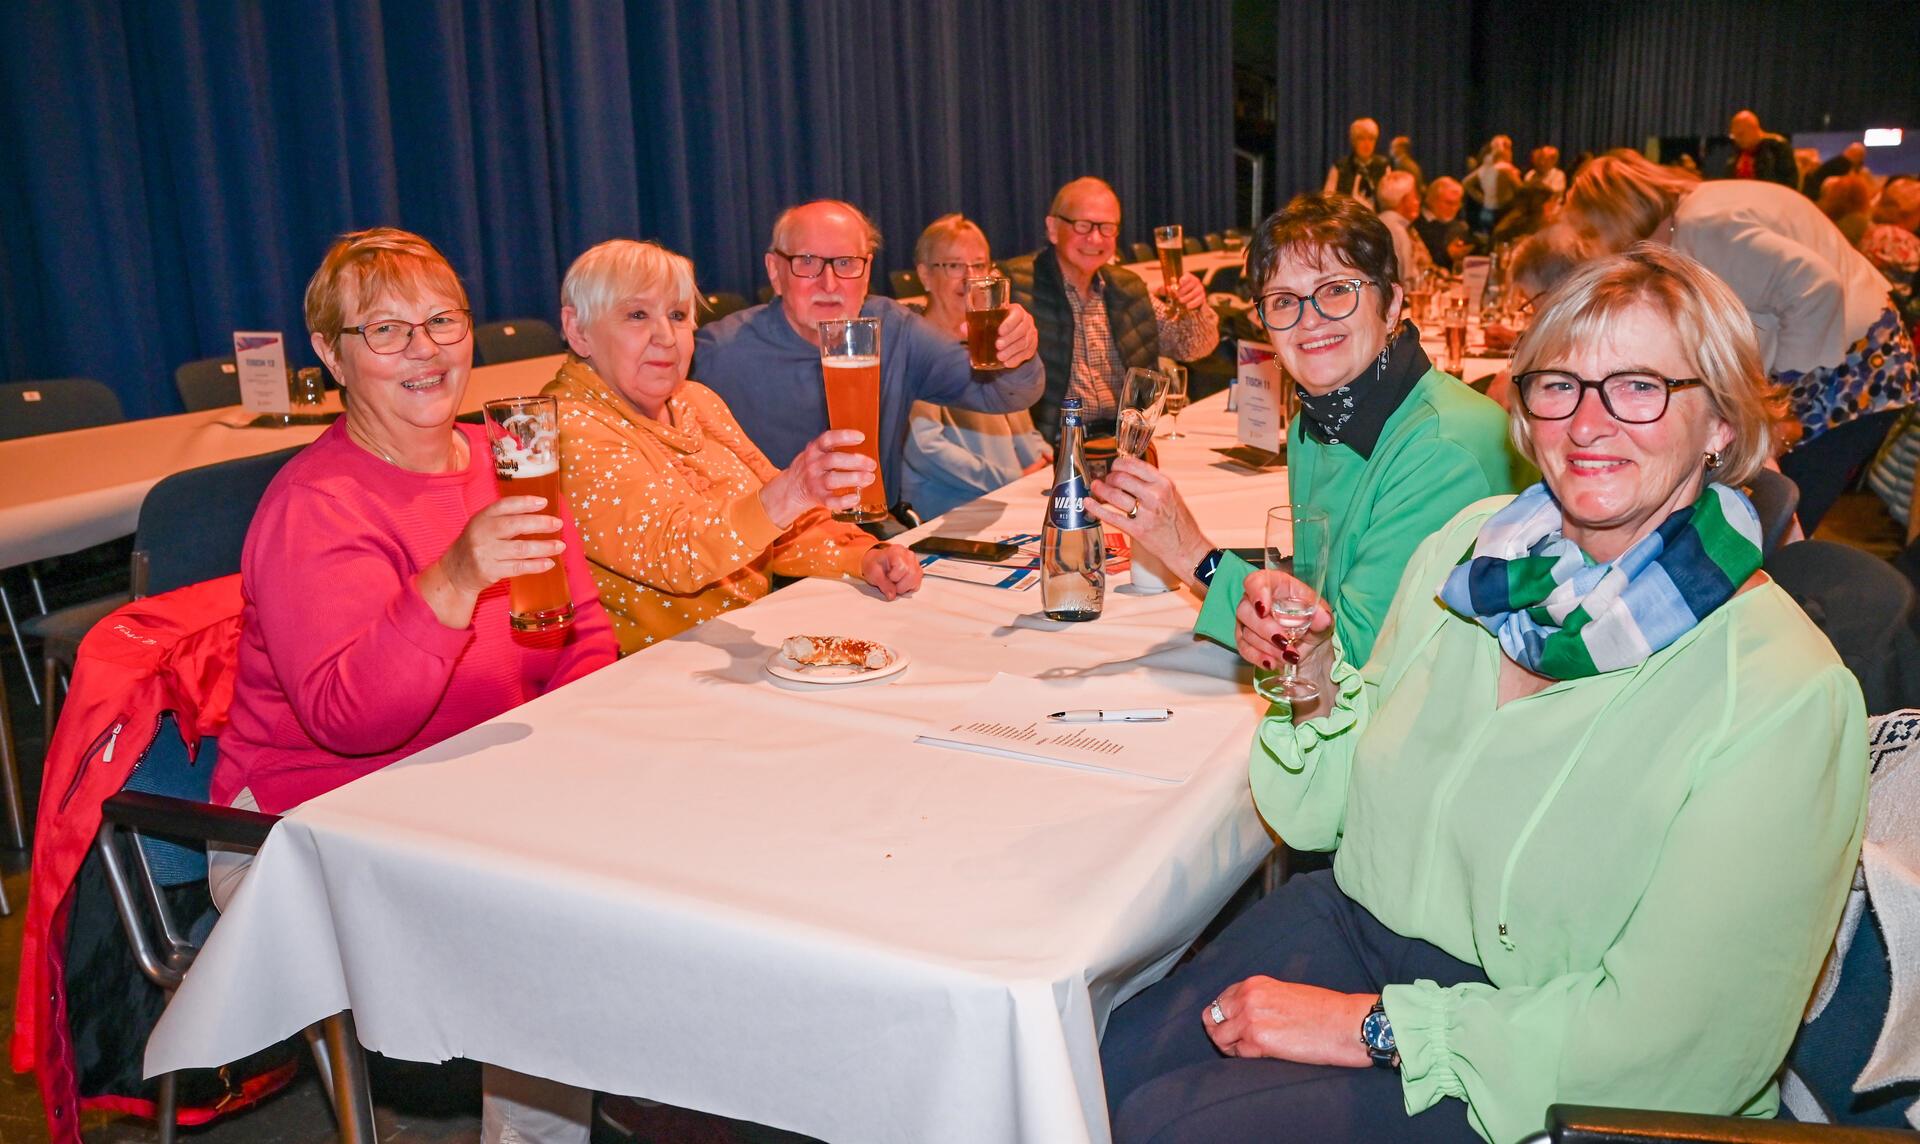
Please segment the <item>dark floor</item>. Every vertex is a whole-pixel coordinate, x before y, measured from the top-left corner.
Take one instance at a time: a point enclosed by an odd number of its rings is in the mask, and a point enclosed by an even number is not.
[[[427,1066],[375,1058],[370,1063],[378,1139],[384,1144],[464,1144],[479,1140],[477,1068],[462,1061],[446,1066]],[[294,1084],[254,1109],[204,1128],[181,1132],[184,1144],[305,1144],[333,1140],[333,1119],[309,1061]],[[632,1140],[661,1144],[804,1144],[805,1138],[767,1128],[664,1107],[626,1110],[624,1119],[638,1130],[631,1134],[596,1125],[595,1144]],[[1872,494],[1850,494],[1841,499],[1820,526],[1819,538],[1850,543],[1889,558],[1904,546],[1898,528]],[[0,848],[0,872],[13,913],[0,920],[0,1025],[10,1037],[27,885],[27,855]],[[42,743],[40,711],[29,698],[20,662],[9,641],[0,646],[0,680],[4,681],[30,808],[36,804]],[[33,1076],[0,1071],[0,1144],[46,1144],[48,1138]],[[102,550],[63,562],[53,576],[53,606],[116,589],[116,576],[125,566],[125,551],[105,545]],[[82,1120],[87,1144],[132,1144],[156,1139],[152,1122],[116,1114],[94,1113]],[[18,605],[24,585],[8,580]]]

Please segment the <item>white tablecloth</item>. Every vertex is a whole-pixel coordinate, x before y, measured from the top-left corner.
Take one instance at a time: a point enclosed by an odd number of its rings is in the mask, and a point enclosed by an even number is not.
[[[1247,794],[1246,749],[1260,708],[1234,655],[1189,634],[1197,605],[1184,591],[1144,597],[1112,588],[1101,620],[1069,626],[1042,618],[1039,591],[1013,592],[929,578],[915,598],[889,604],[850,584],[810,580],[671,640],[298,809],[277,828],[149,1043],[148,1073],[225,1063],[349,1006],[367,1047],[412,1060],[472,1057],[606,1091],[630,1093],[845,1141],[1104,1141],[1108,1134],[1096,1042],[1111,1007],[1163,973],[1271,846]],[[1149,681],[1181,718],[1233,731],[1185,784],[1173,785],[914,744],[913,739],[999,672],[1081,680],[1091,707],[1109,682]],[[1190,437],[1159,447],[1222,544],[1258,543],[1265,508],[1284,501],[1284,475],[1231,469],[1210,451],[1233,440],[1215,397],[1181,418]],[[913,657],[902,675],[845,688],[778,683],[761,669],[780,639],[795,633],[853,633],[882,639]],[[1038,531],[1044,477],[1036,474],[937,523],[948,534]]]
[[[78,550],[135,532],[141,501],[159,479],[191,468],[307,444],[319,436],[325,426],[234,428],[246,419],[236,406],[0,442],[0,470],[9,476],[0,486],[0,569]],[[477,411],[486,400],[537,392],[558,370],[560,355],[473,369],[462,404],[463,411]]]

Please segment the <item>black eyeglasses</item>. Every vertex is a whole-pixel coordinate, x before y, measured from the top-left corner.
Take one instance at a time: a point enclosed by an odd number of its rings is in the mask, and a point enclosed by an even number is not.
[[[1362,290],[1371,283],[1365,278],[1333,280],[1322,284],[1305,297],[1289,291],[1277,291],[1259,296],[1256,300],[1256,310],[1263,325],[1273,332],[1284,332],[1298,324],[1308,303],[1326,320],[1344,320],[1357,310]]]
[[[1082,219],[1075,219],[1056,214],[1053,217],[1069,226],[1075,234],[1084,236],[1096,231],[1103,237],[1114,237],[1117,233],[1120,224],[1116,221],[1106,222]]]
[[[410,343],[415,329],[425,329],[429,338],[440,346],[456,345],[468,335],[472,328],[471,311],[463,309],[440,311],[420,323],[410,323],[394,319],[341,328],[341,334],[359,334],[374,353],[395,354],[404,351]]]
[[[799,278],[810,279],[819,277],[830,267],[835,278],[842,280],[856,278],[864,272],[871,260],[868,256],[847,256],[825,257],[807,253],[791,254],[776,249],[769,252],[788,261],[792,273]]]
[[[1536,370],[1521,374],[1516,380],[1517,391],[1524,413],[1536,420],[1564,420],[1572,417],[1589,389],[1597,391],[1608,415],[1623,423],[1643,424],[1659,421],[1668,409],[1672,392],[1706,384],[1699,378],[1676,379],[1643,372],[1618,372],[1597,380],[1585,379],[1569,372],[1553,370]]]

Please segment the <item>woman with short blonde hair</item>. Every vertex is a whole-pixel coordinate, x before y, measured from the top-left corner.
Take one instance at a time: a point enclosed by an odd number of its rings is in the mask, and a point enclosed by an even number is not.
[[[1412,552],[1370,658],[1355,657],[1344,640],[1347,618],[1321,600],[1304,630],[1275,606],[1306,589],[1282,570],[1250,574],[1230,628],[1242,656],[1262,670],[1293,661],[1313,692],[1269,711],[1250,746],[1250,790],[1268,826],[1295,847],[1336,851],[1332,870],[1300,874],[1235,919],[1192,960],[1112,1013],[1100,1048],[1115,1141],[1383,1140],[1454,1144],[1527,1138],[1558,1102],[1771,1118],[1778,1107],[1777,1072],[1795,1036],[1851,885],[1867,809],[1866,712],[1858,682],[1794,600],[1761,570],[1761,522],[1734,481],[1766,453],[1756,348],[1736,297],[1681,254],[1647,243],[1585,266],[1548,295],[1518,350],[1519,439],[1543,472],[1539,485],[1468,506]],[[1218,639],[1229,631],[1211,593],[1200,630]]]
[[[1786,393],[1800,425],[1800,443],[1781,458],[1780,467],[1800,487],[1800,522],[1810,534],[1859,466],[1872,456],[1902,410],[1920,400],[1920,368],[1885,279],[1813,202],[1787,187],[1757,179],[1700,180],[1688,172],[1659,165],[1632,151],[1616,150],[1589,162],[1573,180],[1566,212],[1571,223],[1615,252],[1644,239],[1674,247],[1722,279],[1739,299],[1756,329],[1763,368]]]

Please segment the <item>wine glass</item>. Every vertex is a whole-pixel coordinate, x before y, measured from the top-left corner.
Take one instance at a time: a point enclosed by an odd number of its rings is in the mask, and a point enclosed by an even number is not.
[[[1268,511],[1264,546],[1265,568],[1286,573],[1290,578],[1271,600],[1270,613],[1282,629],[1281,640],[1289,644],[1305,634],[1322,597],[1330,543],[1328,515],[1324,509],[1286,506]],[[1255,690],[1270,701],[1287,703],[1312,700],[1320,695],[1317,686],[1298,677],[1296,664],[1284,660],[1278,673],[1256,673]]]
[[[1164,436],[1170,439],[1184,438],[1186,435],[1178,429],[1178,416],[1188,404],[1188,371],[1186,367],[1178,364],[1169,364],[1166,368],[1166,375],[1168,383],[1165,395],[1165,411],[1172,420],[1172,429]]]
[[[1126,373],[1122,388],[1116,439],[1118,455],[1144,458],[1160,417],[1166,407],[1169,382],[1168,374],[1141,367],[1132,367]]]

